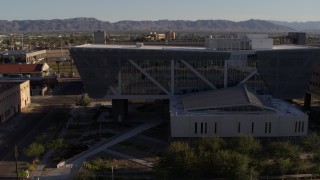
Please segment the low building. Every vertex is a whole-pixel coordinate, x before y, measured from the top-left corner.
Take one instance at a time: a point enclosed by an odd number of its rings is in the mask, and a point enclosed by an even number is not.
[[[307,135],[308,127],[308,116],[304,113],[292,105],[284,101],[278,99],[274,99],[270,96],[259,96],[252,90],[245,86],[234,87],[216,91],[211,91],[187,95],[182,96],[179,98],[173,98],[170,102],[170,111],[171,137],[201,137],[205,136],[218,137],[233,137],[241,135],[248,135],[256,137],[276,137],[299,136],[303,136]]]
[[[165,33],[166,40],[169,41],[175,40],[176,36],[176,33],[172,31],[169,31]]]
[[[30,81],[28,80],[0,80],[0,124],[4,123],[11,118],[11,117],[25,108],[30,105],[31,101],[30,94]]]
[[[1,55],[0,56],[0,62],[4,64],[13,64],[22,63],[29,64],[33,64],[45,59],[46,57],[46,50],[31,51],[23,50],[8,50],[10,51],[6,51]]]
[[[15,76],[19,77],[20,76],[39,77],[48,76],[50,75],[48,63],[44,63],[42,64],[1,64],[0,67],[0,73],[4,76]]]
[[[221,35],[211,36],[210,38],[206,38],[205,41],[205,45],[206,49],[211,50],[227,51],[242,50],[255,50],[272,49],[273,47],[273,39],[268,37],[268,34],[224,34],[226,35]]]

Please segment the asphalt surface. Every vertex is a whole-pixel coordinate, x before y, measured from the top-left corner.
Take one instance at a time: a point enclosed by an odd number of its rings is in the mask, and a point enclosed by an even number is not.
[[[25,162],[32,163],[32,158],[26,157],[24,154],[24,149],[34,142],[36,138],[43,133],[48,131],[49,128],[56,126],[53,114],[57,113],[60,111],[65,111],[65,105],[70,105],[74,104],[84,91],[82,83],[79,79],[62,79],[51,95],[41,96],[35,96],[31,97],[32,105],[19,114],[16,115],[5,124],[0,126],[0,179],[16,179],[16,174],[14,152],[14,146],[18,146],[18,168],[23,168]]]

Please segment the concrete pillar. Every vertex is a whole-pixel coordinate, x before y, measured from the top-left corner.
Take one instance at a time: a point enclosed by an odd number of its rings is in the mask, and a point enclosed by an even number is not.
[[[114,121],[118,121],[120,122],[126,120],[128,115],[128,99],[112,99],[112,117]]]
[[[304,108],[305,110],[309,110],[311,105],[311,94],[309,93],[305,93],[304,100]]]

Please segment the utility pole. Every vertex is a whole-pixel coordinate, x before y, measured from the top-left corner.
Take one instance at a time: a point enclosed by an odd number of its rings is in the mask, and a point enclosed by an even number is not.
[[[61,48],[60,46],[61,52],[61,60],[63,56],[62,45],[62,36],[60,34],[59,39],[60,37],[60,42]]]
[[[16,168],[16,172],[17,180],[19,180],[18,166],[17,160],[18,158],[18,152],[17,147],[15,144],[14,149],[15,162]]]

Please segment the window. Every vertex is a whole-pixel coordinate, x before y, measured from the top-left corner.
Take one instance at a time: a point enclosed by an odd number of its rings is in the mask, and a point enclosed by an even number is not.
[[[268,126],[267,128],[268,124],[266,121],[265,126],[265,133],[267,133],[267,130]]]
[[[214,129],[215,135],[217,132],[217,122],[215,122]]]
[[[238,123],[238,133],[242,132],[241,131],[241,125],[239,121]]]
[[[254,131],[254,122],[252,122],[251,132],[253,135]]]
[[[299,122],[298,127],[298,132],[302,131],[301,130],[301,122]]]
[[[197,134],[197,122],[195,122],[195,134]]]
[[[203,134],[203,123],[201,123],[201,134]]]
[[[271,133],[271,122],[269,122],[269,133]]]
[[[302,122],[302,128],[301,132],[304,132],[304,122]]]

